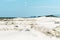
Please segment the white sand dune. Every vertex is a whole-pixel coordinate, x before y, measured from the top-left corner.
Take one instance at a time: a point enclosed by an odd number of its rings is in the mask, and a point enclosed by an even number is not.
[[[60,28],[57,26],[60,26],[60,18],[52,17],[41,17],[39,18],[18,18],[12,19],[8,21],[0,21],[0,40],[60,40],[60,38],[57,38],[55,34],[55,31],[51,30],[57,27]],[[51,34],[55,35],[53,36],[46,34],[49,30],[51,33]],[[56,29],[56,31],[60,32],[60,30]],[[14,21],[11,21],[12,20]],[[13,23],[13,24],[12,25],[12,23]],[[28,29],[28,30],[27,31],[27,29]]]
[[[0,32],[0,40],[60,40],[59,38],[51,37],[47,36],[44,34],[40,32],[35,31],[29,32],[8,32],[4,31],[6,32]]]

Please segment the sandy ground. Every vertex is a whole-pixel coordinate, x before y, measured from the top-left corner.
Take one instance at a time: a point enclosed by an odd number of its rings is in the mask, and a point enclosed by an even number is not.
[[[60,38],[52,37],[53,36],[48,36],[41,32],[36,30],[30,29],[30,26],[32,25],[27,25],[29,26],[25,25],[31,22],[33,22],[33,25],[35,22],[38,26],[36,27],[42,27],[43,30],[43,28],[47,28],[51,29],[55,28],[55,27],[60,25],[60,23],[59,19],[60,21],[60,18],[50,18],[42,17],[40,18],[36,18],[37,21],[35,21],[32,19],[34,21],[27,21],[29,22],[25,21],[21,22],[17,21],[16,23],[14,20],[14,24],[15,22],[18,26],[19,25],[19,28],[23,27],[25,30],[25,26],[29,29],[31,30],[29,31],[20,31],[22,32],[18,31],[0,31],[0,40],[60,40]],[[1,21],[3,22],[0,21],[0,28],[4,28],[5,26],[5,28],[9,26],[9,28],[14,28],[15,23],[12,27],[11,25],[5,25],[5,22]],[[55,24],[55,22],[59,22],[59,23]],[[21,24],[22,24],[25,23],[24,25],[20,25]],[[10,21],[9,24],[11,23]],[[44,29],[43,31],[45,31]],[[18,20],[19,20],[19,19],[18,18]],[[29,20],[30,20],[30,19],[29,18]],[[4,24],[4,25],[3,26],[3,24]],[[35,27],[35,26],[34,25],[34,27]]]
[[[60,40],[59,38],[53,37],[48,36],[40,32],[34,30],[32,31],[21,31],[23,32],[15,31],[17,32],[9,31],[11,32],[7,31],[0,31],[0,40]]]

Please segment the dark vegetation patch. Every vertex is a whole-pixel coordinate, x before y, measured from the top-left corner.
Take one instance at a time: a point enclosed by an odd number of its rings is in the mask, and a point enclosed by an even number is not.
[[[59,16],[51,15],[46,15],[46,17],[57,17]]]
[[[0,21],[5,20],[3,21],[8,21],[3,19],[13,19],[17,17],[0,17]]]

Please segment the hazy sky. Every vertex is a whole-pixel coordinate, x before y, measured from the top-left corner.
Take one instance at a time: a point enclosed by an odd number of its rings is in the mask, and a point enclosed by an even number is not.
[[[50,14],[60,14],[60,0],[0,0],[0,16],[14,16],[18,17],[29,16],[35,16],[36,14],[36,16]]]

